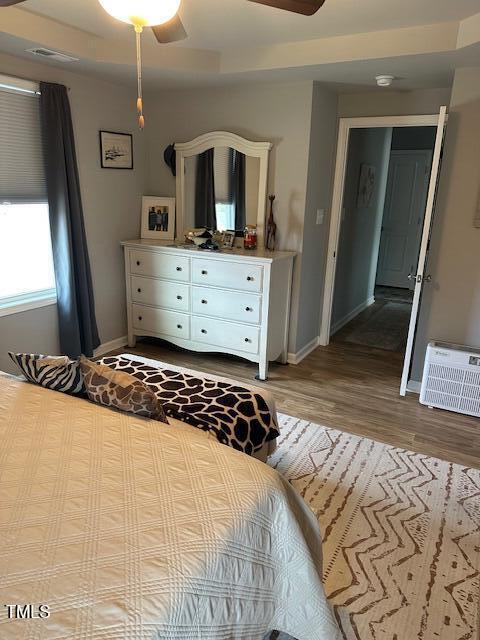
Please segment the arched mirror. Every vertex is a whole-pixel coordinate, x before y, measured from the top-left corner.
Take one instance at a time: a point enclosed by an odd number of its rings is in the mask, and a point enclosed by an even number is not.
[[[175,147],[177,158],[177,241],[183,241],[185,233],[194,228],[206,228],[219,231],[234,230],[237,236],[242,236],[246,225],[257,225],[259,247],[263,245],[269,153],[272,147],[271,143],[250,141],[228,132],[211,132],[186,143],[177,143]]]

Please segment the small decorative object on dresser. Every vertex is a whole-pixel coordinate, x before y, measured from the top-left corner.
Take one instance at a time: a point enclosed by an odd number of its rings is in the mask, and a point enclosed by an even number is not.
[[[222,244],[223,248],[229,248],[229,249],[233,248],[234,243],[236,235],[235,231],[233,230],[227,230],[223,232],[223,239]]]
[[[277,225],[274,220],[273,209],[273,205],[276,195],[269,195],[270,207],[270,211],[267,223],[266,230],[266,240],[265,245],[266,249],[271,251],[275,250]]]
[[[100,139],[101,163],[101,168],[126,169],[133,169],[133,139],[132,134],[106,131],[99,131]]]
[[[244,249],[249,250],[255,250],[257,247],[257,229],[256,225],[246,225],[244,233]]]
[[[144,238],[162,240],[173,240],[175,236],[175,198],[171,198],[150,196],[144,196],[142,199],[142,208],[141,237]]]
[[[193,249],[159,245],[147,240],[124,241],[125,255],[129,346],[134,347],[137,335],[161,338],[186,349],[203,352],[222,352],[242,357],[259,364],[259,380],[267,379],[268,362],[278,359],[285,363],[287,359],[288,333],[292,276],[294,253],[281,251],[270,253],[262,249],[250,251],[235,249],[230,252],[198,252]]]

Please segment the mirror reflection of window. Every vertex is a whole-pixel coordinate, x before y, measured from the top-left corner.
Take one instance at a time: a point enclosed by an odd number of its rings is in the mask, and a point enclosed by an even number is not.
[[[216,226],[219,231],[232,230],[236,228],[235,219],[235,208],[233,200],[231,172],[233,164],[233,149],[226,147],[216,147],[214,153],[214,173],[215,195]]]
[[[221,230],[233,230],[242,231],[246,223],[245,205],[246,201],[246,159],[244,154],[227,147],[217,147],[214,149],[210,149],[198,156],[196,169],[195,208],[195,226]]]

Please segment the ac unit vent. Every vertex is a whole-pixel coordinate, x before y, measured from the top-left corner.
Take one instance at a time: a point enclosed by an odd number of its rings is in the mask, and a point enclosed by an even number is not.
[[[433,342],[428,345],[424,370],[420,400],[421,404],[480,417],[480,372],[477,364],[480,354],[480,350],[467,347]]]
[[[28,49],[26,51],[35,55],[41,56],[46,58],[60,62],[68,63],[80,60],[79,59],[56,51],[43,48],[34,48]]]

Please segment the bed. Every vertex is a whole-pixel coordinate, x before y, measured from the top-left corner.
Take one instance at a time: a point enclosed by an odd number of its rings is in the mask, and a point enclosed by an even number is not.
[[[274,628],[301,640],[335,640],[340,637],[321,584],[321,542],[317,522],[307,506],[283,477],[260,461],[225,446],[191,426],[174,420],[168,425],[103,408],[81,399],[42,388],[0,373],[0,583],[0,603],[23,606],[31,603],[30,614],[37,615],[41,604],[48,608],[49,617],[9,620],[6,607],[0,607],[0,635],[1,639],[151,639],[260,640]]]

